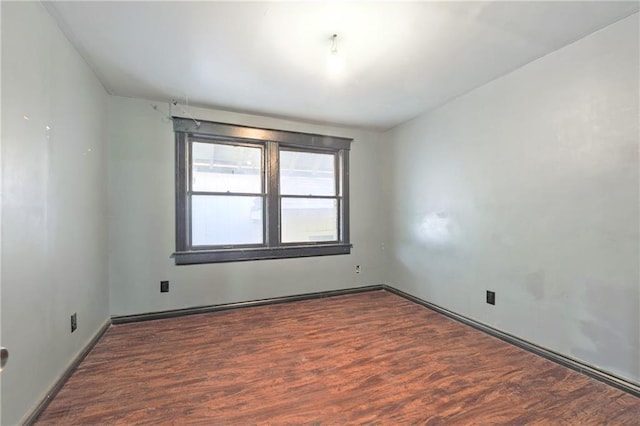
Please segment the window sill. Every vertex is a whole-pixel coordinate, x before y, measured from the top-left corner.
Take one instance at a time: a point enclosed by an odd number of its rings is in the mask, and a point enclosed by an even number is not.
[[[176,252],[173,255],[176,265],[231,262],[240,261],[258,260],[290,258],[350,254],[352,245],[350,244],[333,244],[329,245],[309,245],[289,246],[273,248],[247,248],[231,249],[209,250],[200,250]]]

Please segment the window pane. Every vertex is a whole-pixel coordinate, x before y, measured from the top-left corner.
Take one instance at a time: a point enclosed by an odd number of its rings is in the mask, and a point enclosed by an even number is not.
[[[331,154],[323,154],[304,152],[280,150],[280,193],[283,195],[335,195],[335,156]]]
[[[192,147],[192,191],[251,193],[262,193],[262,173],[261,148],[220,144],[193,142]]]
[[[262,197],[234,196],[219,196],[193,195],[192,199],[191,212],[192,242],[192,246],[205,245],[263,244],[263,232]]]
[[[281,206],[282,242],[286,243],[295,242],[335,241],[338,239],[337,232],[337,201],[333,199],[284,198],[281,199]]]

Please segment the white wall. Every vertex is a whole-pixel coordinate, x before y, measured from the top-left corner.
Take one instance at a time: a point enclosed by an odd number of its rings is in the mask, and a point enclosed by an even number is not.
[[[39,2],[17,3],[2,2],[2,307],[2,344],[10,349],[10,360],[2,374],[2,424],[15,424],[28,413],[108,318],[106,191],[106,170],[103,144],[106,138],[107,95],[98,80],[62,34]],[[78,313],[78,330],[70,334],[70,314]]]
[[[640,383],[639,175],[638,146],[639,95],[638,18],[636,14],[521,68],[389,132],[389,164],[393,172],[392,223],[393,246],[392,285],[451,310]],[[497,291],[495,307],[484,303],[486,289]]]
[[[351,239],[354,246],[351,255],[196,265],[176,266],[170,257],[175,249],[175,231],[174,136],[172,124],[167,118],[169,105],[127,98],[109,97],[110,130],[109,146],[109,274],[111,313],[115,315],[130,314],[275,297],[383,283],[385,274],[382,240],[385,216],[380,206],[380,134],[300,123],[270,118],[212,110],[192,109],[193,115],[199,119],[253,126],[332,135],[354,138],[350,159],[351,209]],[[160,280],[170,280],[170,293],[159,293]],[[355,275],[355,265],[361,265],[362,273]]]

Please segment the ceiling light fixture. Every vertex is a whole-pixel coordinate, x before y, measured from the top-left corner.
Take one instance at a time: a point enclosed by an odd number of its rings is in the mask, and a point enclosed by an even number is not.
[[[343,67],[342,58],[340,54],[339,56],[338,49],[338,34],[333,34],[331,38],[331,42],[330,53],[328,61],[328,70],[331,75],[337,75],[341,73]]]

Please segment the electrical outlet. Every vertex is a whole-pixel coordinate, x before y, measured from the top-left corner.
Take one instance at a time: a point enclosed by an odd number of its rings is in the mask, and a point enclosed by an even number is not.
[[[160,284],[160,292],[169,292],[169,281],[161,281]]]
[[[361,269],[360,265],[356,265],[355,268],[355,272],[356,274],[360,274],[361,270]]]
[[[496,292],[487,290],[486,293],[486,303],[488,304],[495,305],[495,293]]]
[[[75,313],[71,315],[71,332],[73,333],[77,328],[77,313]]]

